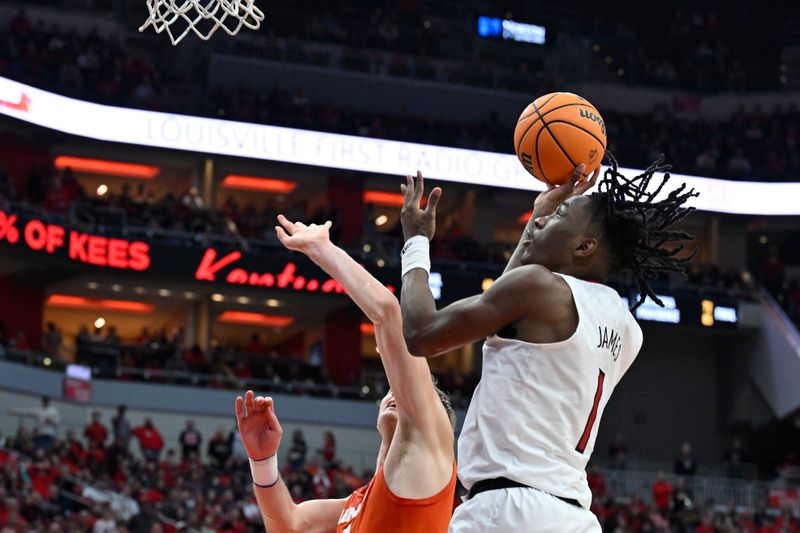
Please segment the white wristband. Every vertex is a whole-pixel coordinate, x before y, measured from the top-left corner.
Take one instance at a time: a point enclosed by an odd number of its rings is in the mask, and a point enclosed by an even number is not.
[[[417,235],[407,240],[401,252],[402,278],[411,270],[418,268],[424,269],[429,275],[431,270],[430,251],[430,242],[428,238],[422,235]]]
[[[249,459],[252,478],[255,485],[262,488],[268,488],[273,486],[277,483],[279,478],[277,453],[267,458],[259,460]]]

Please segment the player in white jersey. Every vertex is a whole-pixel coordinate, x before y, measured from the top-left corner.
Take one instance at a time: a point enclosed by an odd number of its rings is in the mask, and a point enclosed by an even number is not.
[[[642,331],[616,291],[604,284],[615,272],[631,270],[641,290],[637,306],[647,297],[660,302],[646,282],[662,271],[681,271],[684,260],[677,256],[683,247],[669,243],[690,239],[690,235],[669,230],[670,225],[692,211],[682,205],[696,193],[681,186],[661,201],[654,200],[661,187],[647,193],[653,174],[670,168],[659,161],[633,180],[620,176],[613,156],[596,193],[581,195],[593,185],[600,171],[587,180],[579,181],[585,169],[580,164],[566,186],[552,187],[537,197],[532,216],[503,275],[482,294],[461,300],[437,311],[428,285],[429,241],[435,233],[435,211],[442,189],[432,190],[426,210],[419,207],[423,194],[423,177],[407,178],[402,219],[404,233],[402,305],[406,343],[414,355],[434,356],[484,338],[482,379],[474,393],[458,443],[459,477],[469,492],[466,500],[454,513],[449,533],[484,532],[568,533],[600,531],[600,526],[589,509],[591,497],[584,470],[593,449],[600,418],[615,386],[631,365],[642,344]]]

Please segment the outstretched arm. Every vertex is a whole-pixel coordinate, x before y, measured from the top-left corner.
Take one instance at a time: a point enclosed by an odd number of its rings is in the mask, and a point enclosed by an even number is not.
[[[582,194],[593,187],[600,172],[600,167],[587,180],[581,180],[586,166],[580,163],[574,170],[569,182],[561,186],[548,185],[547,189],[539,194],[535,199],[532,214],[508,263],[504,270],[503,274],[522,265],[521,260],[524,248],[523,242],[533,233],[536,218],[552,214],[562,202],[572,196]]]
[[[400,306],[395,296],[344,251],[329,241],[329,222],[322,226],[308,226],[299,222],[293,223],[280,214],[278,220],[282,226],[276,228],[279,239],[287,248],[305,253],[308,257],[342,285],[353,300],[375,325],[376,338],[381,357],[389,383],[394,392],[399,407],[409,418],[417,429],[436,446],[441,446],[452,454],[452,431],[445,411],[433,387],[427,362],[414,357],[408,352],[402,331],[402,322]]]
[[[267,531],[285,533],[333,533],[336,529],[338,519],[346,501],[342,499],[316,500],[295,504],[276,467],[276,481],[269,480],[270,486],[260,486],[254,483],[254,489],[259,508]],[[274,411],[274,403],[271,397],[255,397],[253,391],[247,391],[245,397],[237,397],[235,407],[240,438],[250,459],[260,463],[277,454],[282,434],[282,430]]]
[[[548,302],[559,302],[571,297],[570,289],[546,268],[536,265],[528,265],[514,270],[500,277],[482,294],[460,300],[440,310],[436,309],[428,284],[427,273],[421,269],[410,270],[403,278],[401,301],[405,340],[412,354],[428,357],[433,357],[471,343],[476,342],[527,316],[549,319],[544,305],[535,305],[535,301]]]
[[[385,322],[388,314],[397,301],[393,294],[367,271],[358,264],[343,250],[332,243],[329,237],[330,221],[321,226],[313,224],[309,226],[301,222],[292,222],[282,215],[278,215],[281,226],[276,227],[277,237],[286,248],[304,253],[315,263],[343,286],[348,294],[373,323],[377,325]]]

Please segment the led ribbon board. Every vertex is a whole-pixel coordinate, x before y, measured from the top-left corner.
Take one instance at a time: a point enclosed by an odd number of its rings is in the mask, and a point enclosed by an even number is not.
[[[527,174],[514,155],[353,136],[107,106],[64,97],[0,77],[0,113],[26,122],[62,132],[99,140],[170,149],[292,163],[399,176],[420,170],[426,177],[446,181],[532,191],[544,191],[544,185]],[[675,174],[665,192],[685,182],[699,191],[701,196],[690,204],[701,210],[738,214],[771,215],[800,215],[800,183],[769,183],[733,181]],[[622,168],[621,173],[635,176],[641,170]]]

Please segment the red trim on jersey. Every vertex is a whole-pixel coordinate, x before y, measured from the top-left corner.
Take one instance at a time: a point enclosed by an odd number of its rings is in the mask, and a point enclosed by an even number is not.
[[[594,397],[593,406],[583,433],[576,448],[579,453],[584,453],[590,437],[597,415],[600,400],[602,396],[605,374],[601,369],[598,376],[598,382],[596,392]]]

